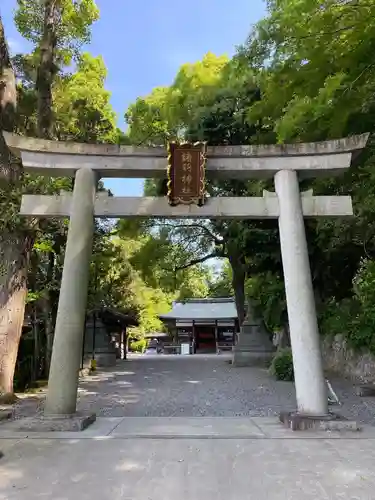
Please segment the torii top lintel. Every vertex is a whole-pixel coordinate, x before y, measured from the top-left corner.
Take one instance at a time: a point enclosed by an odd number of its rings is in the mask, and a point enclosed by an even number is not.
[[[167,150],[163,147],[126,146],[52,141],[24,137],[4,132],[3,134],[8,146],[16,156],[21,158],[25,170],[48,176],[74,176],[78,169],[86,167],[97,171],[99,178],[161,178],[167,175]],[[278,170],[297,170],[302,177],[332,176],[349,167],[353,161],[367,144],[369,133],[335,140],[311,143],[300,143],[284,145],[268,145],[208,146],[206,171],[209,177],[246,179],[247,178],[265,178],[273,176]]]

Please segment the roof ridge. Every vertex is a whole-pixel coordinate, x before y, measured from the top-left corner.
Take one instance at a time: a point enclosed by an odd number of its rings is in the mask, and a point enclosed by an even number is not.
[[[232,297],[225,297],[227,298],[222,297],[216,298],[209,297],[207,298],[188,298],[184,300],[175,301],[174,303],[176,304],[195,303],[215,303],[230,302],[234,302],[234,298]]]
[[[206,319],[234,319],[238,317],[235,302],[233,298],[206,298],[204,299],[191,299],[184,302],[174,302],[170,312],[159,316],[162,319],[195,319],[199,320]]]

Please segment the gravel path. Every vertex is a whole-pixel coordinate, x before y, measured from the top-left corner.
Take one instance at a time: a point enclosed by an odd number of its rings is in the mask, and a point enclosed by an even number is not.
[[[135,356],[111,369],[98,371],[95,375],[87,377],[80,382],[78,409],[82,411],[95,411],[98,416],[120,417],[125,416],[137,417],[146,416],[182,416],[186,417],[203,416],[270,416],[286,409],[295,409],[294,384],[287,382],[279,382],[272,379],[264,368],[234,368],[229,364],[227,355],[221,356],[190,356],[186,357],[162,356]],[[344,405],[338,410],[344,415],[365,423],[375,423],[375,398],[357,398],[352,384],[348,381],[331,379],[332,384]],[[41,399],[35,396],[19,402],[16,409],[17,418],[35,413],[40,405]]]
[[[294,407],[293,384],[279,383],[270,380],[266,370],[235,369],[230,365],[226,356],[152,357],[144,357],[130,360],[113,372],[102,373],[87,379],[81,384],[80,409],[99,409],[102,416],[214,416],[241,416],[248,415],[267,416],[284,407]],[[93,393],[99,389],[99,385],[103,386],[95,397]],[[103,385],[97,382],[106,379]]]

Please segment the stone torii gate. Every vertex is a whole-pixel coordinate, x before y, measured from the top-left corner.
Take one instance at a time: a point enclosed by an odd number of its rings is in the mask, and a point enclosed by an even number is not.
[[[351,196],[313,196],[312,191],[300,194],[299,180],[312,177],[337,175],[347,169],[366,144],[369,135],[357,136],[325,142],[274,146],[237,146],[207,147],[207,177],[239,179],[274,177],[275,193],[264,192],[262,197],[227,197],[211,198],[202,207],[191,205],[169,206],[167,198],[139,197],[109,197],[95,192],[99,178],[158,178],[167,176],[167,152],[166,148],[81,144],[40,140],[4,134],[8,147],[21,159],[25,171],[51,177],[64,176],[75,177],[73,193],[63,193],[59,196],[23,195],[20,215],[43,218],[50,217],[70,217],[70,221],[61,286],[45,412],[45,417],[76,417],[76,400],[86,306],[89,266],[91,256],[94,217],[128,218],[133,217],[252,219],[274,218],[278,220],[294,368],[298,415],[321,416],[328,415],[327,398],[321,356],[313,289],[305,234],[304,217],[340,217],[353,215]],[[82,417],[77,428],[83,428],[94,419]]]

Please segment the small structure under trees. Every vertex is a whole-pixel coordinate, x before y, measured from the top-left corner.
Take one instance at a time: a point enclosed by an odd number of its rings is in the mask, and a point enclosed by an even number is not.
[[[127,328],[130,326],[138,326],[138,320],[135,315],[126,311],[108,308],[99,308],[91,311],[87,314],[84,335],[82,361],[82,367],[93,360],[95,360],[97,366],[112,366],[116,363],[116,359],[125,359],[127,351]]]

